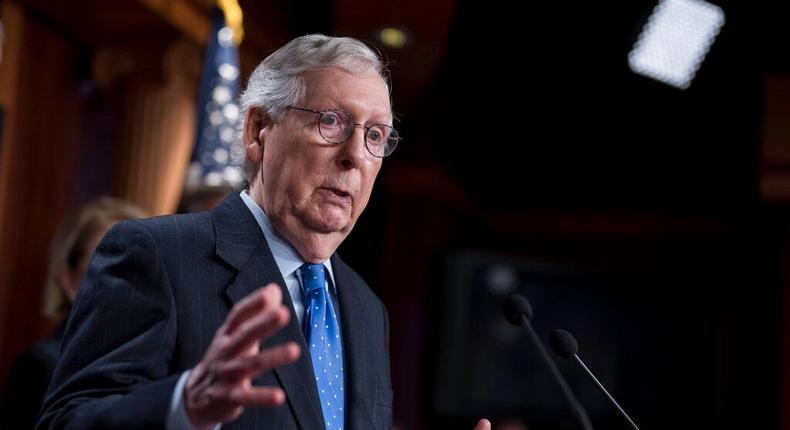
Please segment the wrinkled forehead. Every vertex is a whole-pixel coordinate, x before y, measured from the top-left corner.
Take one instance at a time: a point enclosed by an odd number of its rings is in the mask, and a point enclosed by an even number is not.
[[[341,69],[334,68],[308,72],[304,74],[305,91],[302,103],[307,105],[311,108],[322,109],[340,108],[351,113],[359,120],[379,122],[388,124],[392,122],[392,113],[389,89],[384,79],[377,73],[373,72],[362,75],[354,74]]]

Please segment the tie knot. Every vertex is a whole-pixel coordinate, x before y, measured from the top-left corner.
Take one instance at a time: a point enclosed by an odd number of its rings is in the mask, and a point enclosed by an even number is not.
[[[315,291],[323,289],[325,285],[325,269],[323,264],[316,264],[306,263],[301,266],[303,282],[305,290],[305,294],[309,295]]]

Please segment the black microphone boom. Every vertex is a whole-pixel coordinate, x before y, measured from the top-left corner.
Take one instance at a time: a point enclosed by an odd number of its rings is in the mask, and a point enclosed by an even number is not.
[[[556,329],[550,333],[549,340],[549,344],[556,354],[564,358],[574,358],[576,362],[580,365],[592,380],[613,404],[622,415],[635,430],[640,430],[637,426],[604,387],[578,356],[578,344],[575,338],[567,331],[560,329]]]
[[[532,316],[532,308],[528,300],[523,296],[515,294],[509,296],[505,304],[505,316],[512,324],[522,326],[527,333],[531,341],[539,352],[543,360],[549,368],[551,373],[561,389],[565,397],[573,412],[579,420],[584,430],[594,430],[586,412],[582,406],[576,399],[572,392],[545,348],[540,341],[531,324],[530,320]]]

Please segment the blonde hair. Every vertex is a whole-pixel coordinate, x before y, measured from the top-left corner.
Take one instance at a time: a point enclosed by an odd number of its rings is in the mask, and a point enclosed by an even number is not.
[[[45,317],[55,320],[62,320],[66,318],[71,308],[71,302],[60,284],[59,275],[64,269],[77,270],[82,259],[89,250],[85,249],[93,236],[106,226],[122,220],[145,217],[145,212],[140,208],[120,199],[109,197],[103,197],[92,201],[67,215],[59,225],[50,243],[48,272],[43,299],[43,313]]]

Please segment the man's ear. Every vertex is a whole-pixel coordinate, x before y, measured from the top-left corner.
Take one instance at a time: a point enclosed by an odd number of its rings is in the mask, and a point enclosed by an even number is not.
[[[242,131],[242,140],[247,158],[249,161],[256,163],[261,159],[263,152],[263,141],[264,129],[270,125],[271,121],[269,116],[261,109],[253,108],[248,109],[245,115]]]

